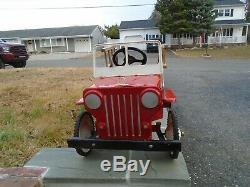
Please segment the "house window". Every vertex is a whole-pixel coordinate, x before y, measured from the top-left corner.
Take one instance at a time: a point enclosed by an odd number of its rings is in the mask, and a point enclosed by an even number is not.
[[[51,44],[50,43],[50,39],[41,39],[40,42],[40,47],[51,47],[51,45],[54,46],[54,47],[57,46],[65,46],[65,42],[63,38],[58,38],[54,39],[51,39]]]
[[[225,28],[227,29],[223,29],[223,36],[228,37],[232,37],[233,35],[233,28]]]
[[[224,15],[224,9],[220,9],[218,12],[218,16],[221,17],[225,16]]]
[[[230,16],[231,14],[230,13],[230,9],[225,9],[225,16]]]
[[[146,35],[146,38],[148,38],[148,40],[161,39],[162,36],[157,34],[158,35]]]
[[[41,39],[40,42],[40,47],[50,47],[50,40],[48,39]]]
[[[231,9],[231,13],[230,16],[233,17],[234,11],[234,9]]]
[[[215,17],[218,17],[218,9],[214,9],[214,12],[213,10]]]
[[[244,26],[242,32],[242,36],[246,36],[247,28],[247,26]]]

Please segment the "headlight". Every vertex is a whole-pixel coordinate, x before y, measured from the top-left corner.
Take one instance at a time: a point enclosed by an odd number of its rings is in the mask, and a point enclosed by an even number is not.
[[[3,52],[10,52],[10,47],[4,46],[5,47],[1,47],[3,48]]]
[[[159,97],[156,92],[152,91],[148,90],[150,91],[146,91],[143,95],[142,94],[141,101],[144,107],[151,109],[157,107],[159,103]]]
[[[101,101],[100,97],[96,94],[94,93],[90,93],[92,94],[88,94],[85,98],[84,101],[87,107],[90,109],[95,110],[93,109],[98,109],[101,105]]]

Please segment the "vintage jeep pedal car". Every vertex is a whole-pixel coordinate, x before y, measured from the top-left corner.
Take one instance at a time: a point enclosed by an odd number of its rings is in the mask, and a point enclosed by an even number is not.
[[[83,98],[76,103],[79,105],[83,105],[86,111],[80,113],[76,121],[75,128],[74,137],[68,140],[68,146],[76,149],[77,153],[83,156],[87,156],[93,149],[108,149],[119,150],[124,149],[133,150],[156,151],[166,151],[170,153],[170,157],[174,159],[178,158],[178,155],[181,150],[181,141],[180,143],[181,132],[178,127],[176,118],[172,107],[176,99],[174,92],[170,89],[164,87],[164,80],[163,69],[167,67],[167,57],[166,48],[158,41],[146,41],[142,42],[97,45],[94,55],[94,84],[83,91]],[[154,53],[146,54],[146,47],[148,43],[152,43],[157,44],[159,49],[157,54]]]

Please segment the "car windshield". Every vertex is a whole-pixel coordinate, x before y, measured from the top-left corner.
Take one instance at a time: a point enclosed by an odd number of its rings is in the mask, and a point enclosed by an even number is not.
[[[144,41],[140,42],[136,42],[105,44],[97,45],[94,54],[94,76],[97,77],[121,76],[140,75],[158,74],[162,74],[163,70],[162,60],[163,62],[162,46],[159,41]]]

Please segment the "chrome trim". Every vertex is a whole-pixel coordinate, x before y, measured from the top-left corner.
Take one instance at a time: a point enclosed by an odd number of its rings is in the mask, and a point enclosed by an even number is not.
[[[138,124],[139,136],[141,136],[141,127],[140,114],[140,99],[138,94],[137,96],[137,106],[138,120]]]
[[[121,115],[120,102],[120,95],[117,95],[118,107],[119,114],[118,112],[119,116],[120,130],[120,135],[123,136],[122,129]]]
[[[108,136],[110,136],[110,132],[109,119],[108,115],[107,102],[107,97],[105,94],[104,99],[105,110],[106,118],[106,123],[108,131]]]
[[[127,96],[123,95],[124,106],[125,120],[125,124],[126,136],[128,136],[128,130],[127,117],[127,112],[126,101],[126,97]]]
[[[132,132],[132,136],[135,136],[134,127],[134,122],[133,109],[133,103],[132,98],[133,100],[132,94],[130,94],[130,104],[131,114],[131,118]]]
[[[114,136],[118,136],[116,134],[116,126],[115,121],[114,108],[113,95],[109,96],[111,97],[111,106],[112,114],[113,122]]]

